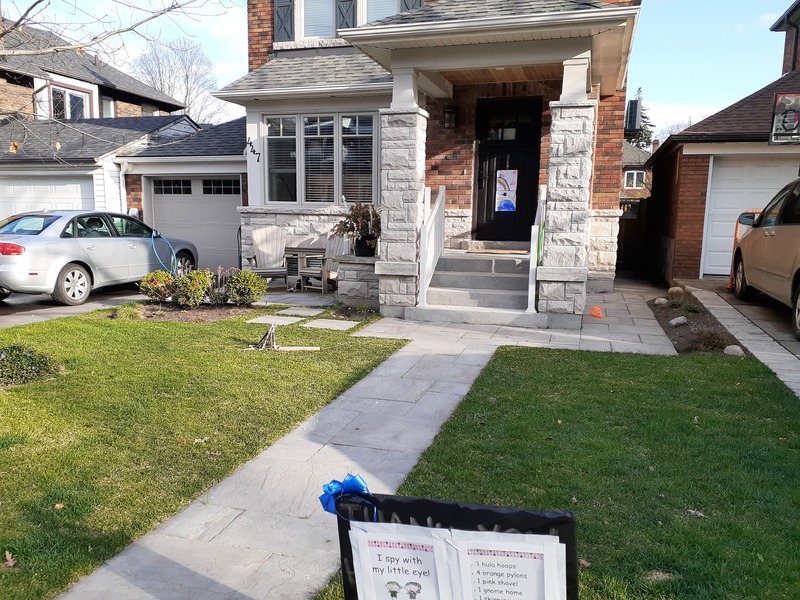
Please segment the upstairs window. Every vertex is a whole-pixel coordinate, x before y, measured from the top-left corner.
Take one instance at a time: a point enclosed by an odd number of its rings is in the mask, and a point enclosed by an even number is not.
[[[303,37],[308,38],[330,38],[335,36],[334,8],[335,0],[303,0],[303,20],[304,26]]]
[[[63,88],[51,87],[51,96],[52,118],[56,119],[75,120],[87,117],[87,112],[89,104],[89,99],[88,94]]]
[[[625,174],[625,181],[624,185],[625,189],[645,189],[645,181],[646,175],[645,171],[627,171]]]

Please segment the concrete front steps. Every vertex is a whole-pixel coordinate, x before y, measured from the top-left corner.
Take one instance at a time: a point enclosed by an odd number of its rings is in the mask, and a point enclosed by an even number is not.
[[[428,322],[447,322],[534,328],[580,329],[581,315],[562,315],[538,313],[527,313],[528,299],[529,255],[525,253],[511,254],[469,253],[447,250],[438,262],[427,293],[427,307],[409,307],[405,309],[405,319]],[[512,252],[515,248],[503,249]]]

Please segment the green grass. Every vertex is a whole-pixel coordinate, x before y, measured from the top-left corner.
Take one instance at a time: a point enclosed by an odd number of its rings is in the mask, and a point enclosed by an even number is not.
[[[401,494],[534,509],[572,510],[577,517],[579,557],[591,565],[580,574],[580,600],[722,600],[797,598],[800,587],[800,486],[800,401],[758,360],[704,355],[665,357],[514,348],[502,348],[498,352],[401,488]]]
[[[45,381],[0,390],[0,563],[8,550],[19,565],[11,569],[0,566],[0,595],[5,600],[50,598],[80,576],[87,573],[297,425],[364,376],[403,344],[398,341],[351,337],[350,333],[287,326],[278,328],[278,343],[288,346],[321,346],[321,352],[245,351],[265,333],[268,326],[247,324],[244,318],[201,324],[109,319],[106,312],[0,330],[0,346],[24,343],[63,365],[64,372]]]

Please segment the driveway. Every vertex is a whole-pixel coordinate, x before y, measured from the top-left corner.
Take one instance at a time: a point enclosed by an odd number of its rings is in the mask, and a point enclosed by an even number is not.
[[[56,303],[50,295],[11,294],[6,300],[0,302],[0,327],[4,328],[32,323],[57,318],[87,313],[96,310],[120,305],[131,300],[141,300],[145,298],[129,286],[116,286],[100,289],[92,293],[85,304],[78,306],[67,306]]]

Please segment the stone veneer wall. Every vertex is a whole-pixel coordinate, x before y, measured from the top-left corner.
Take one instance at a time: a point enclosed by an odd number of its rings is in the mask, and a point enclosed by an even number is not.
[[[414,307],[417,302],[419,286],[418,247],[419,234],[424,216],[425,149],[428,113],[423,110],[410,111],[406,109],[383,109],[380,114],[381,124],[381,213],[382,225],[380,259],[376,264],[376,273],[379,277],[379,298],[381,313],[386,316],[403,318],[406,307]]]
[[[592,159],[597,107],[597,101],[581,102],[550,102],[552,117],[548,178],[547,209],[541,266],[538,270],[538,312],[582,315],[586,303],[586,285],[588,273],[588,240],[590,221],[589,207],[592,172]]]
[[[589,232],[589,256],[588,291],[595,292],[612,292],[616,271],[616,264],[618,245],[619,219],[622,214],[622,209],[591,210]]]
[[[337,285],[337,300],[349,307],[365,306],[377,310],[379,306],[379,278],[375,271],[376,257],[357,257],[352,255],[338,260]]]

